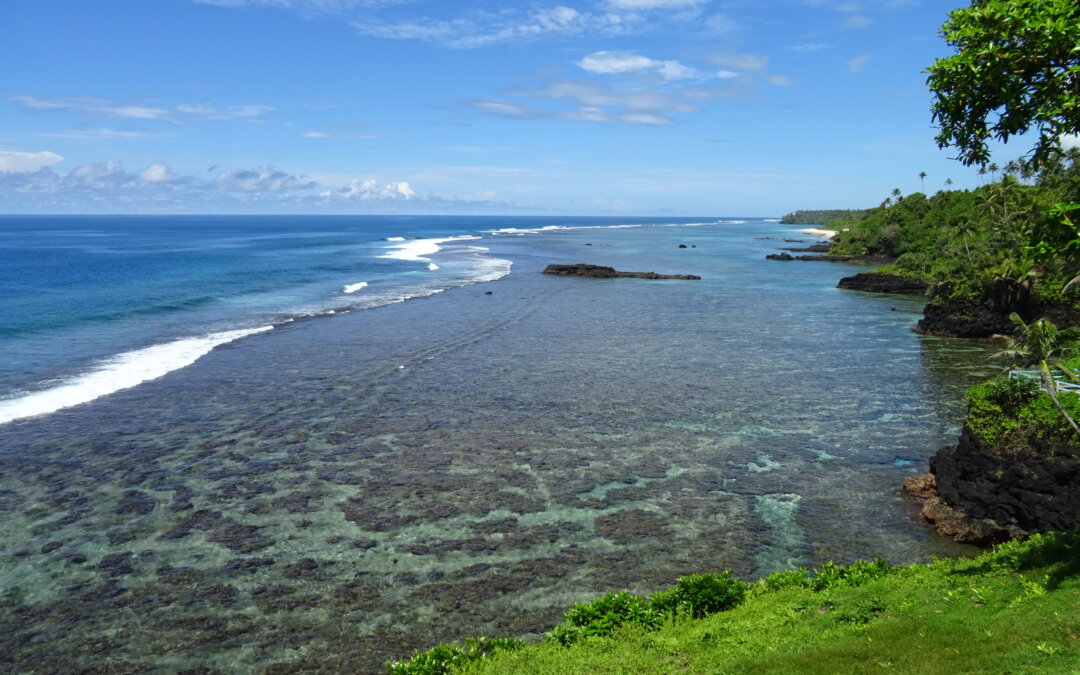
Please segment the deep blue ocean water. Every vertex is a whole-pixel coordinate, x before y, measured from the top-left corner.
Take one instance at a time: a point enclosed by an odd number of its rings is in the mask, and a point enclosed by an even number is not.
[[[969,553],[917,524],[897,488],[958,432],[964,388],[993,373],[984,344],[912,334],[922,300],[838,290],[836,280],[861,268],[844,264],[765,261],[765,254],[816,240],[790,226],[758,219],[386,218],[26,218],[0,217],[0,383],[0,523],[0,667],[15,671],[294,672],[379,672],[384,661],[442,641],[477,635],[540,636],[569,606],[611,589],[655,593],[686,573],[727,569],[749,579],[790,565],[881,556],[898,563]],[[595,280],[541,275],[547,263],[601,263],[625,270],[700,275],[701,281]]]

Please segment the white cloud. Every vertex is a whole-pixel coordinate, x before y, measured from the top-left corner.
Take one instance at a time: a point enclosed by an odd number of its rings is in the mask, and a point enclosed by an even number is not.
[[[12,101],[27,109],[45,111],[63,112],[96,118],[115,118],[165,121],[179,124],[207,120],[257,120],[274,108],[262,105],[220,106],[208,103],[188,104],[180,104],[171,109],[119,103],[107,99],[83,97],[59,97],[45,98],[26,95],[15,95],[10,97]]]
[[[642,56],[630,51],[600,51],[587,56],[576,62],[579,67],[590,72],[605,74],[616,74],[648,71],[655,72],[665,79],[672,80],[694,77],[696,73],[694,69],[681,64],[674,60],[657,60]]]
[[[169,110],[144,106],[128,105],[122,105],[104,99],[92,98],[80,98],[58,97],[49,99],[25,95],[16,95],[11,97],[13,101],[26,108],[37,110],[52,110],[79,113],[92,116],[125,118],[130,119],[166,119],[169,115]]]
[[[861,73],[872,56],[869,54],[862,54],[847,61],[848,70],[852,73]]]
[[[30,172],[54,165],[63,160],[62,156],[51,151],[31,152],[25,152],[13,150],[0,150],[0,172]]]
[[[300,137],[311,139],[334,139],[357,140],[371,140],[380,138],[380,136],[368,134],[356,135],[344,135],[334,134],[318,131],[308,131],[300,134]]]
[[[626,93],[616,92],[599,85],[575,80],[562,80],[537,88],[522,88],[511,90],[509,94],[516,97],[567,101],[578,106],[572,111],[530,106],[504,101],[487,99],[466,101],[466,105],[474,109],[508,119],[525,120],[556,120],[606,123],[613,122],[630,125],[669,125],[675,123],[670,114],[698,112],[699,108],[695,103],[680,97],[656,91],[637,91]]]
[[[451,20],[422,18],[409,21],[390,23],[369,20],[352,22],[353,27],[362,34],[389,39],[413,39],[431,42],[458,49],[472,49],[510,41],[533,39],[550,35],[572,35],[601,29],[605,26],[613,30],[624,22],[613,17],[581,13],[571,7],[561,6],[524,11],[507,9],[495,12],[477,12]]]
[[[1062,135],[1059,139],[1062,148],[1067,150],[1072,149],[1080,148],[1080,135],[1075,134],[1071,135]]]
[[[139,179],[147,183],[161,183],[170,181],[175,179],[175,177],[166,163],[155,163],[146,168],[138,174]]]
[[[402,181],[387,183],[380,186],[375,179],[351,180],[347,185],[335,191],[323,191],[319,196],[325,199],[332,198],[367,201],[377,200],[384,201],[411,200],[416,196],[414,191],[408,182]]]
[[[715,73],[717,78],[724,79],[729,79],[737,77],[741,74],[734,71],[722,69]]]
[[[293,176],[273,167],[250,170],[224,171],[216,176],[212,184],[215,189],[237,192],[277,193],[314,188],[318,184],[301,176]]]
[[[865,16],[860,14],[856,14],[847,18],[844,22],[845,27],[853,29],[860,29],[869,26],[872,22],[872,20]]]
[[[669,126],[675,123],[671,119],[658,114],[648,113],[624,113],[617,116],[617,119],[624,124],[635,125]]]

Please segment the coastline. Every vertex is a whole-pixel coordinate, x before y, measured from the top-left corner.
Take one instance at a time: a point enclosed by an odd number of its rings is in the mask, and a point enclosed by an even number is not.
[[[900,563],[961,551],[910,522],[889,488],[908,472],[905,447],[937,444],[956,411],[910,395],[934,383],[959,390],[968,374],[948,364],[970,357],[910,334],[904,318],[884,310],[886,299],[833,292],[835,270],[801,265],[779,284],[754,235],[784,229],[758,224],[711,228],[558,232],[538,237],[497,237],[490,254],[514,261],[514,273],[488,285],[457,288],[417,301],[299,323],[211,352],[188,368],[86,405],[0,427],[7,456],[23,458],[3,480],[11,497],[0,504],[14,534],[4,550],[4,582],[15,593],[1,624],[22,663],[45,670],[88,640],[112,637],[93,658],[121,659],[151,668],[160,653],[177,662],[262,668],[274,664],[370,672],[420,646],[477,634],[532,634],[547,629],[569,605],[610,589],[659,590],[682,574],[730,567],[746,578],[798,564],[884,555]],[[609,283],[539,274],[547,262],[573,263],[585,254],[618,269],[673,269],[702,275],[694,284]],[[76,615],[61,634],[18,618],[30,613],[45,622]],[[821,359],[839,350],[845,359],[822,371]]]

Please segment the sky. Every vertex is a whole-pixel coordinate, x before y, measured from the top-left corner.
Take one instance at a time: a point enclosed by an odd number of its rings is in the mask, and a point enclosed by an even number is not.
[[[517,3],[477,0],[0,0],[0,213],[241,213],[778,216],[798,208],[859,208],[879,204],[895,187],[906,193],[976,186],[986,179],[936,147],[924,70],[936,59],[953,53],[938,34],[948,12],[968,3],[944,0],[542,0]],[[1002,164],[1025,149],[1008,147],[1000,153]]]

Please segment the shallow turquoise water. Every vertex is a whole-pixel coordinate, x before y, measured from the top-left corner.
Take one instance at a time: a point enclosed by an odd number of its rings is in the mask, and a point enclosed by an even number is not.
[[[926,458],[956,436],[963,388],[992,372],[983,345],[914,335],[919,300],[840,291],[833,287],[850,265],[766,262],[764,258],[790,231],[775,223],[557,232],[484,241],[492,256],[514,261],[513,274],[503,279],[382,308],[299,322],[222,346],[186,369],[85,405],[0,426],[3,598],[0,621],[6,661],[24,670],[291,671],[379,670],[385,659],[465,635],[536,635],[557,621],[565,607],[613,588],[652,593],[686,573],[730,568],[747,578],[792,565],[881,555],[896,563],[967,552],[918,526],[897,491],[904,476],[924,471]],[[594,262],[629,270],[700,274],[701,282],[556,278],[538,274],[550,262]]]

